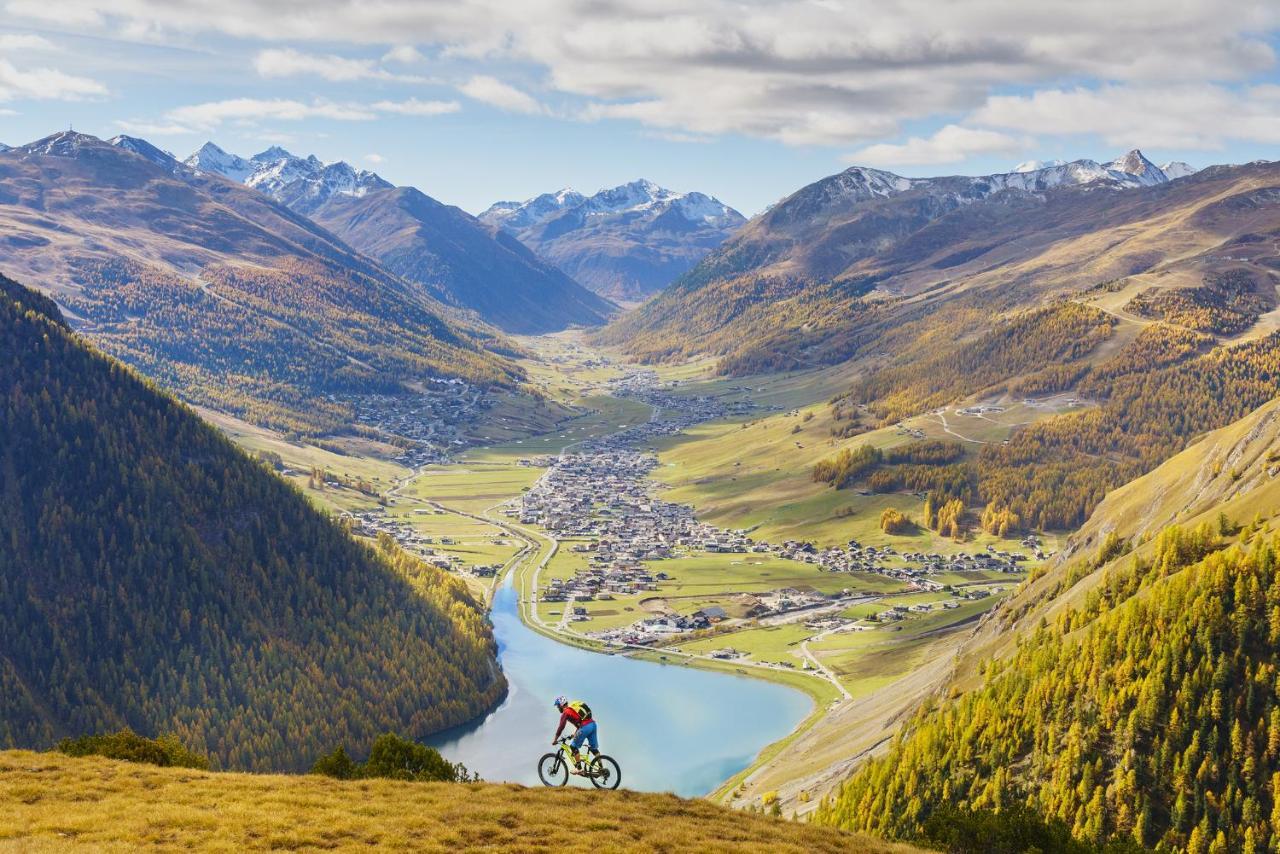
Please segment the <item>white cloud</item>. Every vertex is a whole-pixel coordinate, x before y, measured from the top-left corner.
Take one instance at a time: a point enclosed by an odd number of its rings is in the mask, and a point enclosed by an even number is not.
[[[60,50],[57,46],[44,37],[32,34],[10,34],[0,33],[0,51],[37,51],[52,52]]]
[[[375,115],[372,111],[359,105],[341,104],[324,101],[316,101],[309,104],[297,100],[236,98],[181,107],[168,112],[166,117],[174,123],[202,129],[214,128],[225,122],[253,122],[265,120],[295,121],[314,118],[325,118],[344,121],[364,121],[373,119]]]
[[[197,133],[197,129],[181,124],[175,123],[153,122],[142,120],[118,120],[113,123],[123,131],[129,134],[146,137],[155,136],[187,135]]]
[[[426,79],[418,76],[394,74],[381,68],[372,60],[347,58],[334,55],[307,54],[291,48],[262,50],[254,59],[255,70],[264,77],[316,76],[334,82],[345,82],[363,80],[381,80],[412,83],[426,82]]]
[[[429,100],[425,101],[414,98],[410,98],[402,101],[380,101],[373,103],[371,108],[380,112],[416,116],[431,116],[458,112],[462,107],[457,101],[447,100]]]
[[[369,163],[375,165],[381,164],[385,162],[385,157],[376,153],[369,153],[364,156],[364,160]]]
[[[155,128],[151,133],[192,133],[211,130],[225,123],[253,124],[266,121],[299,121],[313,119],[327,119],[343,121],[372,121],[380,114],[428,116],[457,112],[462,108],[457,101],[424,101],[413,98],[400,101],[379,101],[371,104],[343,103],[321,100],[306,102],[290,99],[235,98],[180,107],[167,112],[163,122],[116,122],[122,127],[131,127],[141,133],[144,126]]]
[[[928,137],[912,137],[900,144],[875,144],[845,156],[847,162],[877,166],[936,165],[962,162],[972,156],[1012,154],[1029,148],[1031,141],[1019,139],[994,131],[969,128],[951,124],[943,127]]]
[[[1209,83],[1235,92],[1257,134],[1270,133],[1259,106],[1269,102],[1248,85],[1275,67],[1274,35],[1280,23],[1280,3],[1270,0],[1133,0],[1120,4],[1105,0],[1033,4],[1018,0],[941,3],[936,0],[782,0],[744,3],[739,0],[612,0],[590,3],[583,0],[469,0],[463,3],[384,2],[239,0],[204,3],[145,0],[0,0],[10,19],[37,19],[72,28],[189,40],[195,34],[214,32],[265,44],[355,44],[366,49],[417,45],[446,61],[492,62],[508,80],[512,69],[535,76],[551,90],[580,99],[585,117],[630,119],[662,131],[702,135],[738,133],[796,144],[866,145],[900,133],[904,122],[979,111],[993,93],[1015,86],[1021,91],[1060,86],[1061,80],[1106,81],[1113,86],[1150,93]],[[378,62],[323,58],[323,67],[309,66],[297,51],[268,60],[269,73],[310,73],[333,79],[373,79],[387,72]],[[528,93],[483,75],[467,84],[498,107],[532,112],[542,110]],[[1167,139],[1221,139],[1230,127],[1199,127],[1191,113],[1171,104],[1171,115],[1159,122]],[[415,48],[395,47],[386,55],[387,62],[410,58]]]
[[[389,63],[393,62],[403,64],[413,64],[425,61],[425,57],[412,45],[397,45],[385,53],[382,58],[382,63]]]
[[[1166,87],[1128,86],[1042,90],[1026,96],[1000,96],[991,98],[970,117],[974,124],[1050,134],[1098,134],[1111,145],[1127,147],[1143,145],[1157,148],[1210,150],[1221,147],[1226,140],[1242,140],[1260,143],[1280,143],[1280,86],[1257,86],[1241,90],[1205,84]]]
[[[650,131],[643,134],[649,138],[656,139],[668,142],[687,144],[703,144],[712,142],[714,138],[704,135],[692,134],[675,131]]]
[[[41,68],[19,69],[6,59],[0,58],[0,101],[19,99],[48,100],[82,100],[106,95],[108,91],[105,85],[92,79],[68,74],[53,68]]]
[[[527,93],[493,77],[481,75],[473,77],[457,88],[468,97],[509,112],[532,114],[542,112],[543,108],[536,99]]]

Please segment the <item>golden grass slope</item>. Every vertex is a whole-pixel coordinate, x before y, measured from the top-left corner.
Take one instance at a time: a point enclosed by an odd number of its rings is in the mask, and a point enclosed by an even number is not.
[[[918,849],[830,829],[725,809],[704,801],[626,791],[600,792],[581,788],[535,789],[506,784],[440,784],[371,780],[343,782],[323,777],[213,773],[133,764],[97,758],[75,759],[52,753],[0,752],[0,849],[33,852],[77,850],[107,851],[170,850],[234,851],[261,850],[403,850],[452,852],[469,850],[587,852],[767,852],[771,854],[856,851],[871,854],[907,854]]]

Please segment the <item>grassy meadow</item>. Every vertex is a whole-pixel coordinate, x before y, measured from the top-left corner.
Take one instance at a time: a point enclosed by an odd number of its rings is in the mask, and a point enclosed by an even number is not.
[[[792,821],[732,811],[704,801],[624,791],[600,792],[573,786],[555,790],[504,784],[413,783],[383,780],[340,781],[316,776],[217,773],[133,764],[98,758],[71,758],[59,754],[10,751],[0,755],[0,848],[19,851],[131,851],[400,850],[453,852],[458,850],[679,852],[688,851],[789,852],[910,852],[913,848]]]

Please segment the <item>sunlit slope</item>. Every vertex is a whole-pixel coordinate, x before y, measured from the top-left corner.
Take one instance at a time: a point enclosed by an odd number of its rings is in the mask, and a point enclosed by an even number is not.
[[[297,849],[366,850],[370,847],[423,851],[498,850],[589,852],[758,852],[762,854],[854,851],[881,854],[918,850],[826,828],[744,813],[668,795],[594,791],[574,786],[563,790],[529,789],[517,785],[411,783],[377,780],[342,782],[317,776],[275,776],[203,772],[135,765],[96,758],[78,759],[19,751],[0,753],[0,846],[15,845],[21,850],[133,851],[144,848],[226,851]]]
[[[1111,550],[1131,549],[1140,556],[1155,547],[1149,539],[1168,525],[1194,526],[1206,522],[1217,525],[1221,513],[1237,524],[1249,523],[1258,515],[1269,521],[1280,509],[1280,401],[1273,401],[1226,427],[1211,432],[1151,472],[1111,492],[1043,573],[1028,581],[985,623],[967,649],[968,674],[983,656],[1010,650],[1017,637],[1040,621],[1077,606],[1104,580],[1107,568],[1130,558],[1114,555],[1099,561],[1109,540]]]
[[[1205,277],[1240,268],[1265,282],[1280,222],[1280,165],[1259,163],[1235,167],[1215,167],[1169,184],[1120,191],[1067,187],[1038,194],[1004,192],[934,215],[928,195],[917,191],[814,209],[804,201],[821,182],[798,192],[756,219],[656,299],[611,325],[600,338],[649,359],[709,352],[724,357],[724,369],[736,373],[826,363],[885,351],[884,338],[905,323],[929,317],[944,303],[983,309],[987,323],[1007,312],[1106,282],[1144,275],[1157,288],[1201,282]],[[975,325],[953,325],[948,332],[960,338],[983,326],[980,319]]]
[[[989,808],[1019,803],[1064,822],[1083,840],[1129,839],[1174,850],[1265,850],[1275,836],[1273,775],[1280,772],[1279,710],[1274,693],[1280,591],[1274,571],[1280,546],[1272,521],[1280,507],[1280,403],[1272,402],[1226,428],[1219,429],[1105,499],[1055,563],[1007,600],[971,638],[950,692],[926,704],[887,753],[854,774],[835,799],[820,811],[820,820],[849,828],[910,835],[935,809],[947,805]]]
[[[394,391],[430,376],[451,376],[514,387],[523,375],[512,362],[487,350],[496,333],[459,320],[455,312],[419,287],[403,281],[317,225],[254,190],[218,177],[170,168],[87,135],[65,132],[0,154],[0,271],[54,295],[76,328],[92,335],[97,345],[195,403],[227,411],[260,425],[304,432],[322,432],[350,423],[350,408],[332,395]]]

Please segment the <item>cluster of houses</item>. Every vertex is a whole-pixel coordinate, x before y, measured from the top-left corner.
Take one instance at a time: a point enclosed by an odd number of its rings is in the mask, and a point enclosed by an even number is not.
[[[459,556],[436,551],[435,545],[447,546],[456,544],[454,539],[448,536],[434,537],[423,535],[408,522],[390,517],[383,509],[361,511],[344,514],[354,523],[354,534],[375,538],[380,534],[386,534],[394,538],[402,548],[441,570],[459,572],[466,571],[478,577],[493,577],[501,568],[501,564],[479,564],[467,566]]]
[[[632,646],[654,646],[690,632],[709,629],[717,622],[724,619],[724,610],[714,606],[690,615],[662,614],[651,616],[624,627],[591,633],[591,637],[609,643]]]
[[[961,552],[946,555],[933,552],[899,552],[891,546],[879,547],[862,545],[856,540],[850,540],[847,546],[815,551],[809,562],[817,562],[823,570],[834,572],[870,572],[905,581],[917,581],[931,574],[946,572],[969,572],[985,570],[1006,573],[1016,573],[1021,571],[1020,563],[1027,561],[1026,555],[996,549],[989,545],[985,551]],[[1044,557],[1036,539],[1035,545],[1037,557]]]
[[[483,410],[492,406],[494,401],[480,389],[460,379],[429,379],[420,392],[412,394],[389,394],[331,395],[331,400],[353,406],[356,423],[408,440],[410,445],[395,460],[409,467],[450,462],[450,450],[466,445],[461,429],[474,421]]]
[[[539,596],[543,602],[570,602],[613,599],[617,596],[637,595],[647,591],[658,591],[658,582],[668,579],[663,572],[651,573],[643,564],[618,562],[610,565],[602,565],[594,562],[591,566],[578,572],[570,579],[552,579]]]
[[[552,579],[537,593],[543,602],[565,602],[565,620],[586,620],[586,602],[658,591],[667,574],[652,569],[652,562],[690,553],[765,554],[816,565],[822,571],[875,573],[903,582],[909,590],[942,591],[944,585],[927,577],[936,573],[987,570],[1016,573],[1025,556],[995,550],[947,555],[919,552],[900,553],[892,547],[864,546],[855,540],[840,548],[818,549],[814,544],[796,540],[775,544],[754,541],[744,530],[725,530],[697,521],[691,507],[654,498],[648,477],[658,464],[655,454],[635,449],[653,437],[673,434],[699,422],[736,413],[739,405],[710,397],[682,396],[657,386],[656,374],[643,370],[611,383],[611,393],[646,402],[663,416],[581,443],[576,452],[527,461],[532,465],[547,465],[546,472],[508,513],[526,524],[537,524],[561,539],[582,539],[570,549],[591,555],[587,564],[570,578]],[[605,641],[649,646],[683,633],[708,628],[726,616],[722,613],[654,614],[625,627],[592,634]],[[830,596],[788,588],[758,595],[746,604],[746,618],[766,617],[831,604]]]

